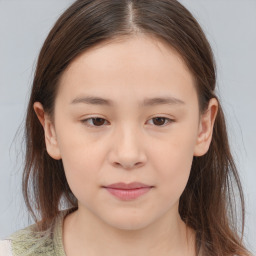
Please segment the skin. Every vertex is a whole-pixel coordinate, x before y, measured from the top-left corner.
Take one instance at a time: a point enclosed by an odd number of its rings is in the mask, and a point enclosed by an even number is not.
[[[183,255],[195,255],[195,232],[187,227],[181,219],[178,212],[179,199],[187,183],[189,177],[193,156],[202,156],[207,152],[212,138],[213,127],[218,108],[217,99],[211,99],[207,111],[201,116],[193,77],[180,56],[166,43],[152,37],[139,35],[95,47],[77,57],[65,71],[60,81],[60,86],[56,97],[54,121],[46,114],[40,102],[34,103],[34,109],[45,131],[45,141],[49,155],[55,159],[62,159],[68,183],[72,191],[78,200],[78,210],[66,217],[64,221],[63,242],[67,256],[84,255],[129,256],[146,255]],[[138,198],[131,201],[123,201],[113,196],[102,187],[117,182],[129,183],[135,181],[154,186],[149,192]],[[166,95],[174,97],[184,102],[183,104],[161,105],[142,107],[138,104],[147,98]],[[114,107],[81,103],[71,104],[73,100],[87,95],[91,95],[114,100]],[[82,120],[96,116],[105,120],[96,122],[90,119],[85,125]],[[168,119],[153,121],[157,117],[171,118],[173,122],[168,123]]]

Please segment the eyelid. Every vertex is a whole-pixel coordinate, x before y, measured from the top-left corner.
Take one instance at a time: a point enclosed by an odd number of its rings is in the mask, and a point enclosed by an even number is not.
[[[85,119],[84,119],[80,121],[88,127],[91,128],[101,128],[106,125],[97,126],[85,124],[89,121],[87,120],[96,119],[98,118],[106,121],[108,121],[104,118],[99,116],[92,116],[90,117],[89,117]],[[166,117],[162,115],[157,115],[159,116],[154,116],[147,120],[151,120],[155,118],[163,118],[167,120],[167,124],[163,125],[154,125],[155,127],[159,127],[159,128],[168,126],[169,125],[174,122],[175,122],[175,120],[169,117]]]

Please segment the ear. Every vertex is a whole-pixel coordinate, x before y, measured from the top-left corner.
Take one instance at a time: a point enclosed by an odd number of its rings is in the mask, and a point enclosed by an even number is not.
[[[33,106],[35,112],[40,122],[44,129],[45,138],[46,148],[48,153],[52,158],[57,160],[61,159],[61,156],[57,140],[56,133],[54,125],[51,120],[49,116],[44,111],[44,109],[41,103],[39,102],[35,102]]]
[[[194,152],[194,156],[201,156],[207,153],[208,149],[209,149],[212,138],[213,129],[216,116],[217,116],[218,108],[218,102],[216,98],[212,98],[209,102],[207,111],[203,114],[202,115],[200,119],[198,135],[196,143]]]

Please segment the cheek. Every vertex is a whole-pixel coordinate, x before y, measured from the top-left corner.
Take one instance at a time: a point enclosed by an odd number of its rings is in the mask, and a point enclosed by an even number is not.
[[[92,191],[92,188],[90,188],[90,184],[95,184],[95,178],[92,174],[94,170],[92,169],[93,167],[90,162],[89,159],[89,155],[87,154],[82,154],[82,151],[78,152],[74,149],[72,152],[64,154],[62,159],[66,177],[68,183],[71,190],[76,197],[79,198],[79,194],[83,193],[89,196]],[[81,157],[78,157],[80,153]]]
[[[99,156],[97,148],[93,148],[91,143],[87,140],[81,140],[81,136],[79,134],[75,134],[67,136],[66,134],[62,134],[60,146],[61,155],[67,181],[71,190],[75,196],[79,198],[80,193],[90,198],[93,194],[97,188],[97,184],[99,184],[98,171],[100,168],[100,161],[96,161],[99,159]]]
[[[164,159],[159,158],[162,160],[158,165],[162,165],[157,169],[162,170],[157,173],[157,177],[159,185],[163,193],[163,198],[166,194],[166,196],[172,195],[172,198],[178,199],[184,190],[188,181],[190,173],[193,158],[192,154],[188,154],[191,152],[178,152],[178,148],[175,148],[175,152],[170,157],[170,155]]]
[[[186,186],[190,173],[192,163],[193,159],[193,154],[196,140],[195,136],[196,130],[192,131],[187,129],[182,129],[181,129],[168,139],[168,141],[161,150],[158,151],[157,158],[155,154],[154,159],[156,159],[154,168],[159,171],[157,174],[158,183],[162,188],[163,197],[167,197],[171,195],[173,199],[178,199],[184,190]]]

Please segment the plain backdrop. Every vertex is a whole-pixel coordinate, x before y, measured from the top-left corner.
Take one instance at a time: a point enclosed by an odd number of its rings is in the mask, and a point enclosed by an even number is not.
[[[182,0],[181,2],[187,7],[198,20],[211,44],[217,61],[217,74],[218,78],[217,89],[226,117],[231,148],[237,164],[245,193],[246,213],[245,240],[249,248],[255,253],[256,249],[256,157],[255,149],[256,141],[256,17],[256,0]],[[59,16],[73,1],[67,0],[0,0],[0,239],[6,237],[15,231],[33,223],[26,211],[21,192],[21,181],[23,158],[21,152],[22,148],[21,141],[24,117],[36,61],[41,47],[49,31]],[[16,133],[19,127],[21,133]]]

